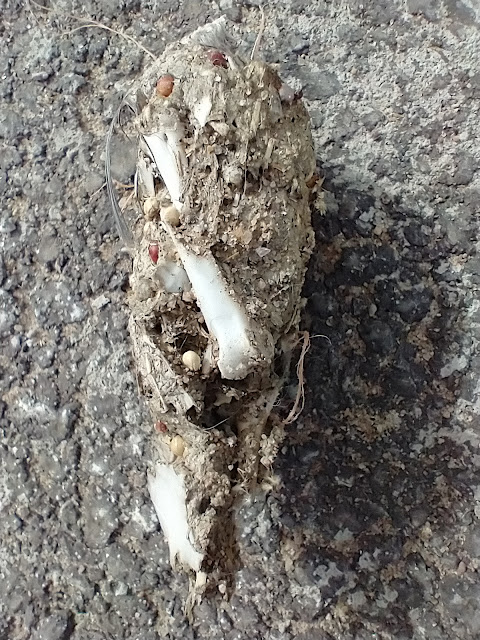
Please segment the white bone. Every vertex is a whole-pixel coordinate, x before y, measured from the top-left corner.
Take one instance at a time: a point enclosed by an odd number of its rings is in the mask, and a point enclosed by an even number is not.
[[[244,311],[228,292],[228,287],[212,254],[201,256],[196,255],[177,241],[177,249],[193,288],[199,305],[210,333],[214,336],[218,344],[219,350],[218,367],[223,377],[227,379],[243,379],[250,371],[256,351],[249,337],[249,321]]]
[[[144,135],[144,140],[147,145],[169,193],[172,202],[179,212],[182,210],[183,175],[186,167],[186,158],[181,139],[183,135],[183,131],[172,128],[149,135]]]
[[[189,539],[189,529],[187,520],[186,495],[183,478],[172,467],[165,464],[157,464],[155,468],[155,476],[148,475],[148,489],[156,511],[159,521],[168,543],[172,567],[175,567],[177,559],[185,566],[199,573],[204,555],[196,551]]]

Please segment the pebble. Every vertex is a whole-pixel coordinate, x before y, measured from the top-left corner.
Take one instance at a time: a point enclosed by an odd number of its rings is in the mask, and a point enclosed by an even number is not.
[[[94,549],[105,547],[108,543],[112,534],[117,528],[119,523],[118,516],[118,510],[107,495],[99,496],[94,496],[90,493],[82,502],[83,522],[83,531],[85,542],[89,548]]]
[[[41,640],[62,640],[68,632],[68,629],[71,625],[72,617],[69,612],[59,612],[51,615],[41,621],[37,628],[36,639]]]
[[[16,323],[18,316],[18,309],[14,297],[4,290],[0,290],[0,336],[4,337],[12,332]]]

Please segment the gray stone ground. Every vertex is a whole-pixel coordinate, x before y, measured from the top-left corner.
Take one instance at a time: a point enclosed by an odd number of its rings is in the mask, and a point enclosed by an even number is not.
[[[0,638],[47,640],[121,638],[323,640],[480,638],[480,397],[479,200],[480,9],[476,0],[284,0],[266,5],[268,27],[263,55],[302,87],[311,112],[328,212],[313,212],[317,243],[305,291],[308,301],[302,325],[314,336],[306,364],[307,405],[302,418],[291,430],[275,469],[281,483],[268,497],[257,496],[238,515],[242,564],[231,601],[214,598],[201,604],[190,627],[182,612],[188,581],[170,570],[166,548],[146,492],[143,453],[150,421],[139,399],[132,370],[124,303],[129,265],[113,228],[103,184],[103,138],[121,87],[136,76],[148,59],[135,47],[105,31],[87,29],[64,35],[78,24],[61,19],[51,21],[17,1],[0,0],[0,189],[2,196],[0,282],[1,391],[0,554]],[[127,32],[154,50],[224,12],[246,30],[259,24],[256,1],[94,0],[71,4],[62,0],[56,8],[91,17]],[[119,161],[117,176],[129,181],[128,163]],[[288,388],[281,405],[289,406],[293,388]]]

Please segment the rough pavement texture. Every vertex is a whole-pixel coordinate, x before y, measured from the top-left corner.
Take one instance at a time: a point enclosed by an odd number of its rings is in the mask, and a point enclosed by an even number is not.
[[[445,639],[480,637],[480,386],[480,326],[478,230],[479,187],[480,13],[476,0],[283,0],[268,6],[264,56],[304,90],[312,117],[327,206],[327,213],[314,212],[317,246],[305,291],[308,301],[302,324],[314,337],[306,363],[307,405],[301,420],[292,428],[275,470],[280,482],[268,497],[257,496],[237,515],[243,563],[232,600],[210,599],[197,608],[195,625],[189,626],[182,612],[188,581],[170,570],[164,542],[146,492],[143,451],[149,420],[139,400],[131,362],[124,303],[129,267],[112,223],[103,184],[103,138],[120,90],[149,60],[141,51],[111,33],[90,28],[63,35],[78,24],[62,19],[50,20],[12,0],[0,1],[0,190],[2,195],[0,281],[1,392],[0,519],[0,638],[66,640],[183,638],[288,640]],[[153,50],[223,12],[245,29],[258,26],[257,2],[91,0],[81,3],[56,2],[57,9],[91,17],[125,31]],[[116,177],[130,181],[130,165],[122,155]],[[291,407],[294,376],[282,402]]]

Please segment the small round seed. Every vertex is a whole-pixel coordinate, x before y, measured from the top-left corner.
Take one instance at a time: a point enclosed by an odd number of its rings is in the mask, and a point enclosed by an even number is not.
[[[210,60],[214,66],[220,66],[224,68],[228,68],[228,62],[224,54],[217,50],[210,50],[207,54]]]
[[[154,264],[157,264],[159,256],[159,248],[158,244],[151,244],[148,249],[150,258]]]
[[[145,213],[146,218],[150,220],[154,219],[160,208],[160,204],[157,198],[152,196],[146,199],[143,205],[144,215]]]
[[[176,208],[172,205],[161,209],[160,214],[162,221],[174,227],[178,226],[180,222],[180,217],[179,213]]]
[[[170,442],[170,448],[172,452],[175,456],[180,457],[182,456],[185,450],[185,442],[184,440],[181,436],[178,435],[174,436]]]
[[[156,86],[156,93],[163,97],[168,97],[172,93],[174,85],[174,77],[170,74],[166,74],[158,79]]]
[[[182,357],[182,361],[186,368],[192,371],[196,371],[200,370],[201,366],[201,359],[199,355],[195,352],[190,350],[184,353]]]
[[[168,430],[168,428],[165,422],[159,420],[155,422],[154,427],[157,432],[162,433],[166,433]]]

